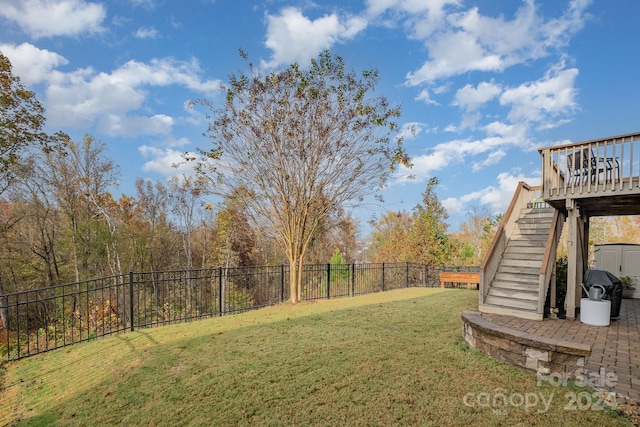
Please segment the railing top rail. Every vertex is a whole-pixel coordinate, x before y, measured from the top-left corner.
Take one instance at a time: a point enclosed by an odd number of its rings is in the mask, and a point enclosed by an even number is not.
[[[572,147],[597,143],[611,142],[612,141],[616,142],[620,142],[640,140],[640,132],[635,132],[621,135],[613,136],[590,140],[577,142],[573,142],[560,145],[550,146],[539,148],[537,150],[541,153],[545,150],[556,149],[560,149]]]
[[[511,217],[513,213],[520,198],[520,193],[523,191],[530,191],[535,189],[537,187],[530,187],[527,183],[520,181],[513,197],[507,210],[503,216],[501,221],[496,232],[496,236],[500,236],[505,228]],[[490,247],[480,267],[481,270],[485,270],[491,258],[496,250],[498,242],[498,238],[494,238]]]

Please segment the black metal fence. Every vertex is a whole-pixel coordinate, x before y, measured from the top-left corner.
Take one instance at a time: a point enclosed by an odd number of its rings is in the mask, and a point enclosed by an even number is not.
[[[0,312],[4,321],[0,328],[0,359],[15,360],[87,340],[129,330],[228,314],[283,303],[289,299],[289,269],[287,265],[271,266],[132,273],[21,292],[0,296]],[[477,267],[434,267],[409,263],[379,263],[381,264],[305,265],[302,273],[301,290],[302,301],[345,297],[408,287],[440,287],[438,275],[440,271],[478,271]]]

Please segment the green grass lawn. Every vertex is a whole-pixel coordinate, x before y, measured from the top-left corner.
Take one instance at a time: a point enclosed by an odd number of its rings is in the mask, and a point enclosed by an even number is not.
[[[80,344],[4,365],[1,369],[0,425],[163,425],[170,426],[193,425],[213,426],[244,425],[455,426],[463,425],[584,426],[631,425],[612,411],[593,405],[571,408],[571,396],[590,391],[573,387],[537,386],[535,373],[501,364],[466,346],[461,338],[461,310],[477,308],[477,291],[413,288],[357,297],[271,307],[232,316],[137,331]],[[534,396],[551,403],[547,409],[541,401],[533,407]]]

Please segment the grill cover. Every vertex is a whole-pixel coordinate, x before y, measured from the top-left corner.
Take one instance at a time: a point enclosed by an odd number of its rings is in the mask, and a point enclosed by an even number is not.
[[[611,312],[610,317],[615,318],[619,317],[620,310],[622,299],[622,293],[623,285],[619,278],[606,270],[600,269],[589,269],[585,272],[583,280],[584,284],[587,289],[594,285],[602,285],[605,289],[605,295],[603,299],[611,301]]]

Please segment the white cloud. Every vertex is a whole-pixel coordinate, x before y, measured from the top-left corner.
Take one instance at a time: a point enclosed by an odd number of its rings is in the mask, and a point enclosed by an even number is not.
[[[412,157],[413,166],[411,169],[401,166],[392,181],[391,185],[408,182],[423,182],[440,171],[445,170],[453,165],[462,164],[468,159],[472,159],[477,156],[484,155],[485,159],[474,162],[472,168],[474,172],[496,164],[504,157],[510,147],[517,147],[528,149],[532,148],[532,143],[526,136],[526,126],[520,125],[507,126],[495,123],[489,126],[493,129],[487,133],[490,135],[480,139],[457,139],[435,145],[427,154]]]
[[[18,24],[23,31],[35,38],[61,36],[73,36],[86,33],[92,34],[105,30],[101,25],[106,16],[106,9],[102,4],[77,0],[4,0],[0,9],[0,15]]]
[[[336,13],[312,20],[304,16],[298,8],[289,7],[282,10],[279,15],[267,15],[267,29],[265,46],[272,51],[271,59],[267,62],[263,62],[263,66],[270,68],[283,64],[287,64],[295,62],[305,65],[322,50],[328,49],[336,43],[351,39],[367,27],[367,22],[363,18],[357,17],[340,18]]]
[[[477,127],[477,123],[479,122],[482,117],[482,115],[478,113],[474,114],[464,114],[461,121],[460,126],[460,130],[467,129],[474,129]]]
[[[474,205],[480,205],[489,209],[492,214],[496,214],[503,213],[507,209],[519,182],[524,181],[531,185],[538,185],[541,179],[539,175],[527,177],[517,171],[514,173],[500,173],[497,177],[497,186],[489,186],[481,190],[469,193],[457,198],[448,198],[442,201],[442,204],[447,210],[450,215],[463,213]]]
[[[115,15],[111,20],[112,25],[119,27],[123,26],[128,23],[132,21],[132,19],[131,18],[118,15]]]
[[[143,166],[144,171],[157,173],[167,177],[178,175],[194,175],[193,163],[184,163],[183,151],[178,151],[172,148],[161,148],[145,145],[139,147],[139,152],[146,160]]]
[[[397,6],[402,2],[399,0],[367,0],[367,7],[369,15],[378,15],[395,6]]]
[[[501,160],[503,158],[506,156],[506,152],[503,150],[497,150],[492,152],[483,160],[479,162],[474,162],[472,165],[472,171],[476,172],[486,168],[486,167],[491,166],[498,164]]]
[[[485,126],[483,129],[486,133],[487,137],[498,137],[508,141],[508,145],[517,147],[526,150],[536,150],[536,143],[530,138],[528,133],[529,129],[527,123],[506,124],[498,121],[495,121]]]
[[[195,92],[211,95],[220,89],[220,80],[202,80],[199,66],[196,60],[186,62],[165,58],[153,60],[149,63],[130,61],[110,73],[96,71],[90,68],[81,69],[68,73],[54,71],[50,75],[46,92],[47,100],[48,122],[55,127],[67,127],[85,128],[97,123],[102,129],[114,134],[124,134],[127,130],[136,135],[166,133],[172,124],[167,116],[159,115],[144,117],[137,115],[126,117],[132,112],[142,109],[148,97],[148,89],[173,85],[183,86]]]
[[[123,116],[115,114],[109,114],[98,119],[98,130],[108,135],[113,136],[123,135],[132,137],[142,135],[162,134],[169,135],[175,122],[173,118],[163,114],[158,114],[150,117],[138,116]]]
[[[430,94],[428,89],[422,89],[418,95],[415,98],[416,101],[423,101],[425,104],[430,105],[439,105],[436,101],[431,98]]]
[[[544,122],[559,115],[571,113],[576,107],[575,98],[576,92],[574,86],[579,71],[575,68],[560,70],[554,68],[541,80],[526,83],[514,88],[506,89],[500,97],[500,104],[511,107],[508,117],[510,121],[515,122],[525,121],[534,122]]]
[[[139,39],[154,39],[158,38],[160,34],[158,30],[152,27],[148,28],[144,27],[140,27],[135,33],[134,36]]]
[[[468,111],[474,111],[480,108],[484,104],[498,96],[502,91],[501,86],[491,82],[481,82],[475,87],[469,84],[460,89],[456,93],[453,105],[456,105]]]
[[[410,122],[403,124],[402,128],[398,136],[406,140],[404,141],[414,139],[423,132],[424,128],[424,124],[417,122]]]
[[[446,26],[441,30],[433,34],[426,34],[422,37],[429,52],[429,58],[418,71],[407,73],[407,82],[412,85],[427,83],[473,71],[485,71],[501,72],[511,66],[547,56],[550,50],[565,46],[570,37],[583,27],[586,16],[584,11],[590,2],[585,0],[573,0],[568,10],[559,18],[546,20],[538,14],[534,0],[526,0],[516,13],[512,20],[507,20],[503,17],[495,18],[481,15],[476,7],[446,16]],[[414,28],[414,35],[422,34]]]
[[[157,0],[129,0],[132,5],[136,7],[142,7],[146,9],[150,10],[154,9],[157,5]]]
[[[49,75],[53,69],[60,65],[66,65],[68,62],[65,58],[58,54],[45,49],[41,49],[29,43],[23,43],[19,45],[0,44],[0,50],[11,61],[14,75],[18,76],[25,85],[37,84],[45,80]]]
[[[460,6],[461,0],[367,0],[367,14],[373,18],[386,19],[383,21],[386,26],[394,25],[398,22],[403,22],[409,33],[410,37],[418,39],[424,39],[442,28],[446,22],[447,11],[453,8]]]
[[[479,39],[472,34],[464,32],[456,32],[451,31],[434,37],[433,41],[428,41],[429,54],[432,59],[426,62],[418,71],[407,73],[407,82],[411,85],[419,85],[426,82],[431,82],[441,78],[445,78],[471,71],[501,71],[503,66],[500,56],[493,53],[485,52]]]

